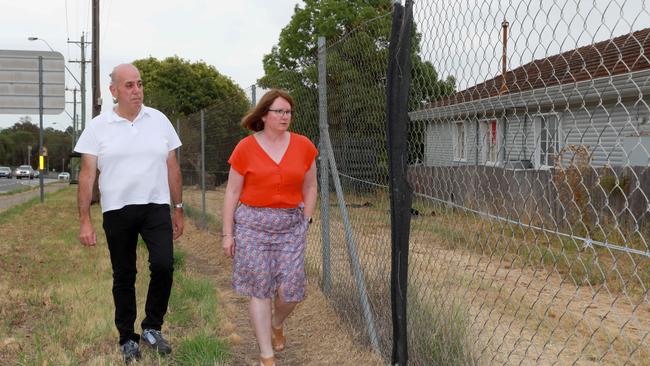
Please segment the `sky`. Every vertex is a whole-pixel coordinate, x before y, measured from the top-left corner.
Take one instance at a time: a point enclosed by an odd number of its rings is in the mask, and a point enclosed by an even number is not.
[[[294,0],[186,0],[181,2],[166,0],[100,0],[100,82],[104,109],[112,106],[108,75],[115,65],[151,56],[161,59],[176,55],[191,61],[205,61],[243,88],[248,88],[263,75],[262,59],[278,42],[280,32],[289,22],[297,4],[302,5],[302,1]],[[86,33],[86,41],[92,39],[91,0],[0,0],[0,49],[49,51],[48,45],[41,41],[28,41],[27,37],[38,37],[46,40],[53,49],[63,54],[68,68],[80,79],[79,64],[67,61],[80,59],[80,47],[67,41],[79,41],[82,33]],[[62,130],[72,125],[71,119],[65,112],[60,115],[44,115],[44,126]],[[91,66],[87,63],[87,122],[91,115]],[[17,122],[21,115],[0,115],[0,128],[6,128]],[[79,85],[66,73],[66,87],[73,88]],[[86,58],[90,60],[91,46],[86,47]],[[72,92],[66,92],[66,98],[72,102]],[[31,115],[32,121],[38,123],[38,115]],[[69,104],[66,109],[71,115],[73,107]]]
[[[507,0],[491,1],[469,0],[438,0],[434,1],[416,1],[414,7],[414,19],[422,36],[421,57],[432,62],[441,77],[453,76],[456,80],[456,85],[459,91],[500,75],[503,46],[501,25],[504,19],[509,22],[507,68],[511,70],[533,61],[650,27],[650,0],[628,0],[624,1],[608,0],[575,1],[557,0]]]
[[[513,69],[531,61],[645,28],[650,27],[650,2],[646,0],[627,0],[623,2],[612,0],[573,1],[505,0],[499,1],[461,0],[415,1],[414,16],[422,37],[420,54],[423,59],[432,62],[441,77],[455,76],[458,91],[499,75],[501,67],[501,23],[504,18],[510,22],[508,48],[508,68]],[[103,108],[110,108],[112,104],[108,86],[108,75],[114,65],[151,56],[161,59],[175,54],[191,61],[204,60],[246,90],[263,74],[262,59],[278,41],[281,29],[287,25],[299,0],[186,0],[181,2],[166,0],[101,0],[100,21],[100,68]],[[67,44],[67,40],[78,41],[84,31],[91,40],[90,0],[0,0],[0,49],[29,50],[49,50],[44,42],[26,40],[31,36],[43,38],[67,60],[79,60],[80,48],[75,44]],[[46,116],[44,126],[64,129],[72,124],[67,113],[55,116]],[[0,115],[0,128],[11,126],[20,116]],[[88,68],[87,120],[90,120],[91,73]],[[68,63],[68,67],[79,77],[79,64]],[[67,76],[67,87],[74,88],[77,82]],[[88,60],[92,52],[89,46],[86,50]],[[72,92],[67,92],[67,99],[72,101]],[[72,115],[72,107],[68,104],[67,111]],[[31,116],[33,121],[38,122],[38,116]]]

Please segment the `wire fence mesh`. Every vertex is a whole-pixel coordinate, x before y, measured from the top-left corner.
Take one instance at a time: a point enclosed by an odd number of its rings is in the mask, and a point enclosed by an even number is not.
[[[647,121],[649,114],[650,37],[647,4],[643,1],[544,2],[508,1],[482,3],[446,2],[415,2],[414,17],[422,40],[420,56],[431,62],[439,75],[454,80],[455,90],[439,98],[414,100],[410,116],[414,144],[420,146],[421,164],[409,167],[419,215],[412,223],[410,330],[414,364],[428,364],[429,343],[418,341],[429,332],[413,325],[424,320],[419,305],[447,315],[444,335],[457,347],[440,350],[446,359],[479,364],[644,364],[648,359],[650,255],[648,244],[648,152]],[[430,76],[414,71],[413,77],[426,83]]]
[[[488,2],[414,2],[415,30],[413,43],[408,172],[414,192],[409,262],[408,318],[410,363],[415,365],[488,364],[645,364],[650,354],[650,302],[647,295],[650,275],[649,221],[650,162],[650,12],[644,1],[542,2],[514,1]],[[386,75],[392,14],[386,13],[326,44],[327,118],[330,140],[343,194],[337,198],[334,179],[329,176],[329,202],[320,202],[322,215],[310,231],[306,267],[311,277],[327,282],[326,293],[361,345],[372,346],[389,361],[392,338],[390,301],[391,239],[386,138]],[[201,113],[194,114],[178,122],[183,146],[180,150],[187,202],[193,207],[206,207],[218,231],[219,194],[210,195],[210,189],[222,189],[228,170],[226,161],[235,144],[247,133],[238,124],[248,106],[239,99],[214,105],[203,112],[206,199],[201,189]],[[316,48],[311,58],[259,86],[287,89],[296,100],[292,129],[322,146],[318,107],[318,58]],[[327,222],[328,241],[321,233],[320,223]],[[322,155],[318,159],[319,173],[327,162]]]

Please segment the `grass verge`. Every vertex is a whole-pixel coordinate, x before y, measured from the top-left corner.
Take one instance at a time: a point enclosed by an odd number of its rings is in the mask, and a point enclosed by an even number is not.
[[[113,323],[114,306],[111,293],[112,283],[110,260],[101,225],[101,213],[98,206],[92,206],[93,223],[98,233],[98,245],[94,247],[82,247],[77,240],[78,228],[74,188],[67,188],[51,194],[42,206],[35,199],[0,213],[0,231],[3,237],[0,246],[0,290],[4,294],[0,299],[0,365],[123,365],[117,342],[118,335]],[[227,363],[229,351],[225,341],[219,338],[219,303],[216,292],[209,280],[187,268],[185,252],[177,251],[175,255],[175,281],[167,317],[163,330],[175,349],[170,357],[160,357],[147,348],[143,349],[143,364],[170,365],[209,365]],[[135,329],[143,318],[146,291],[148,284],[147,251],[144,245],[138,245],[138,273],[136,290],[139,306]]]
[[[200,208],[195,207],[188,204],[184,209],[184,213],[187,218],[191,219],[194,223],[200,227],[203,225],[203,215]],[[214,215],[206,212],[205,217],[205,229],[209,231],[214,232],[221,229],[221,220]]]
[[[417,295],[423,293],[411,284],[408,294],[408,320],[411,336],[412,358],[416,359],[419,364],[428,365],[475,365],[479,364],[479,358],[474,349],[473,337],[470,333],[470,321],[466,305],[444,296],[445,292],[441,291],[426,301],[419,299]]]

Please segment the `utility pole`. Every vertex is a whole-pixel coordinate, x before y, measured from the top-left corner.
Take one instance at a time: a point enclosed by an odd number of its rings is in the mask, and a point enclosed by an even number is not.
[[[78,89],[75,87],[74,89],[70,89],[66,88],[66,90],[74,92],[73,93],[73,100],[72,105],[73,103],[72,125],[73,129],[72,130],[72,139],[71,137],[72,143],[72,148],[73,150],[76,143],[77,127],[77,119],[78,117],[76,112],[77,102],[77,95]]]
[[[92,0],[92,35],[93,39],[92,46],[92,104],[93,108],[92,112],[92,116],[95,117],[100,114],[102,101],[101,98],[99,71],[100,64],[99,59],[100,21],[99,6],[100,8],[99,0]],[[97,203],[100,199],[100,194],[98,186],[100,172],[97,170],[96,178],[94,182],[91,203]]]
[[[72,43],[79,44],[81,49],[81,60],[77,61],[73,60],[68,62],[76,63],[80,63],[81,69],[81,79],[80,85],[81,101],[81,128],[82,132],[85,128],[86,114],[86,83],[85,79],[86,73],[86,64],[92,62],[86,60],[85,55],[85,48],[89,43],[85,41],[85,35],[82,33],[80,42],[72,41],[68,41],[68,43]]]
[[[100,0],[93,0],[93,14],[92,18],[93,28],[92,35],[93,39],[92,44],[92,91],[93,107],[92,116],[94,117],[100,114],[102,101],[100,96],[101,94],[100,88],[99,69],[100,65],[99,58],[99,41],[100,27],[99,20],[100,22],[99,14]]]

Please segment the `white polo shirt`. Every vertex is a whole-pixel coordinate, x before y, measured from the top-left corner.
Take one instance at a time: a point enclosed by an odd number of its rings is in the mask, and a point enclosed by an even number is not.
[[[170,194],[168,180],[167,159],[169,152],[181,146],[181,142],[170,121],[164,114],[157,110],[143,105],[138,115],[132,123],[116,114],[113,108],[93,118],[81,135],[74,149],[77,153],[96,155],[99,172],[99,187],[101,194],[100,204],[103,212],[119,209],[126,205],[151,203],[170,204]]]

